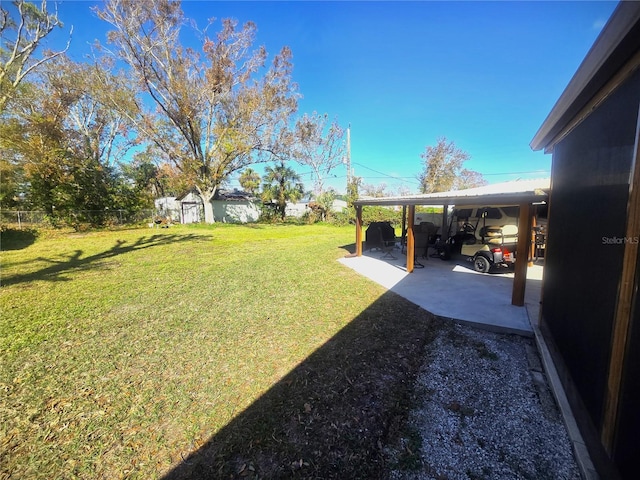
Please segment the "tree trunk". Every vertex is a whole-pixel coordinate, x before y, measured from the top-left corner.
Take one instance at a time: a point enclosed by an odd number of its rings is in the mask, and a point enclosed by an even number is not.
[[[205,223],[215,223],[214,213],[213,208],[212,199],[214,198],[217,188],[213,187],[203,192],[200,192],[200,195],[203,201],[204,211],[204,219]]]
[[[204,206],[204,219],[205,223],[215,223],[215,220],[213,210],[213,206],[211,202],[209,201],[204,200],[203,202]]]

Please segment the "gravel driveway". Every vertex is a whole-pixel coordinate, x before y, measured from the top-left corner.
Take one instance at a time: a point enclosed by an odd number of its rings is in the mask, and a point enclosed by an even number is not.
[[[410,411],[399,442],[387,451],[397,465],[390,477],[396,479],[476,480],[482,479],[581,479],[563,421],[547,384],[533,339],[512,335],[498,334],[448,322],[427,350],[416,386],[415,408]]]

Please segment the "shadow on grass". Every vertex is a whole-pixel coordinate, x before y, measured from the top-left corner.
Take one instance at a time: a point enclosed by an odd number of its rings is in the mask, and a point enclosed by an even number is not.
[[[391,461],[385,454],[384,445],[395,438],[409,407],[415,378],[420,367],[425,347],[434,337],[440,323],[425,311],[393,293],[388,291],[251,405],[165,476],[163,480],[243,478],[330,478],[369,479],[384,478]]]
[[[108,250],[92,255],[83,257],[83,250],[76,250],[68,255],[64,260],[54,260],[40,257],[36,260],[50,263],[48,267],[29,273],[2,277],[2,286],[6,286],[40,280],[56,282],[70,280],[63,275],[69,271],[88,270],[101,267],[99,262],[134,251],[155,247],[168,244],[207,240],[208,238],[201,235],[163,235],[157,234],[150,236],[144,236],[131,243],[123,240],[116,240],[115,245]]]
[[[339,248],[346,250],[347,254],[347,255],[351,255],[355,254],[356,250],[356,246],[355,243],[350,243],[352,244],[343,245]]]
[[[4,251],[24,249],[34,243],[37,237],[37,232],[34,230],[22,230],[8,229],[0,232],[0,250]]]

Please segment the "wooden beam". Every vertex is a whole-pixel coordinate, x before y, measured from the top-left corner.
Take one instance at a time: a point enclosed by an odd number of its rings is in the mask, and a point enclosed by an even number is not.
[[[640,118],[639,115],[636,130],[635,149],[630,178],[629,193],[627,208],[627,218],[622,269],[618,290],[612,333],[612,341],[606,394],[601,431],[601,441],[607,453],[611,456],[613,452],[615,443],[615,434],[617,430],[618,416],[624,361],[628,344],[628,337],[633,310],[634,294],[636,282],[636,268],[638,256],[638,239],[640,235]]]
[[[356,214],[356,256],[362,256],[362,206],[358,205],[355,206]]]
[[[529,260],[528,265],[533,267],[534,263],[533,260],[536,254],[535,235],[536,235],[534,229],[537,225],[536,220],[536,216],[537,208],[538,207],[534,206],[532,207],[530,237],[531,235],[530,243]]]
[[[406,254],[407,258],[407,272],[410,273],[414,271],[415,250],[414,227],[415,209],[415,205],[409,205],[408,208],[407,236],[407,250]]]
[[[525,302],[525,297],[526,281],[528,262],[528,255],[530,250],[531,236],[531,213],[532,209],[530,203],[524,203],[519,205],[518,240],[516,254],[515,271],[512,295],[512,305],[519,306],[524,306]]]

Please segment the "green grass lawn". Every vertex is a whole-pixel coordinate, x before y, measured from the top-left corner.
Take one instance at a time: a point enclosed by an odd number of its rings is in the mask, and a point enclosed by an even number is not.
[[[213,226],[49,234],[31,238],[26,233],[4,232],[2,236],[0,306],[0,478],[363,478],[383,478],[388,464],[383,447],[398,426],[406,407],[421,352],[431,337],[435,323],[423,310],[361,277],[335,260],[346,254],[355,237],[353,227],[275,225]]]

